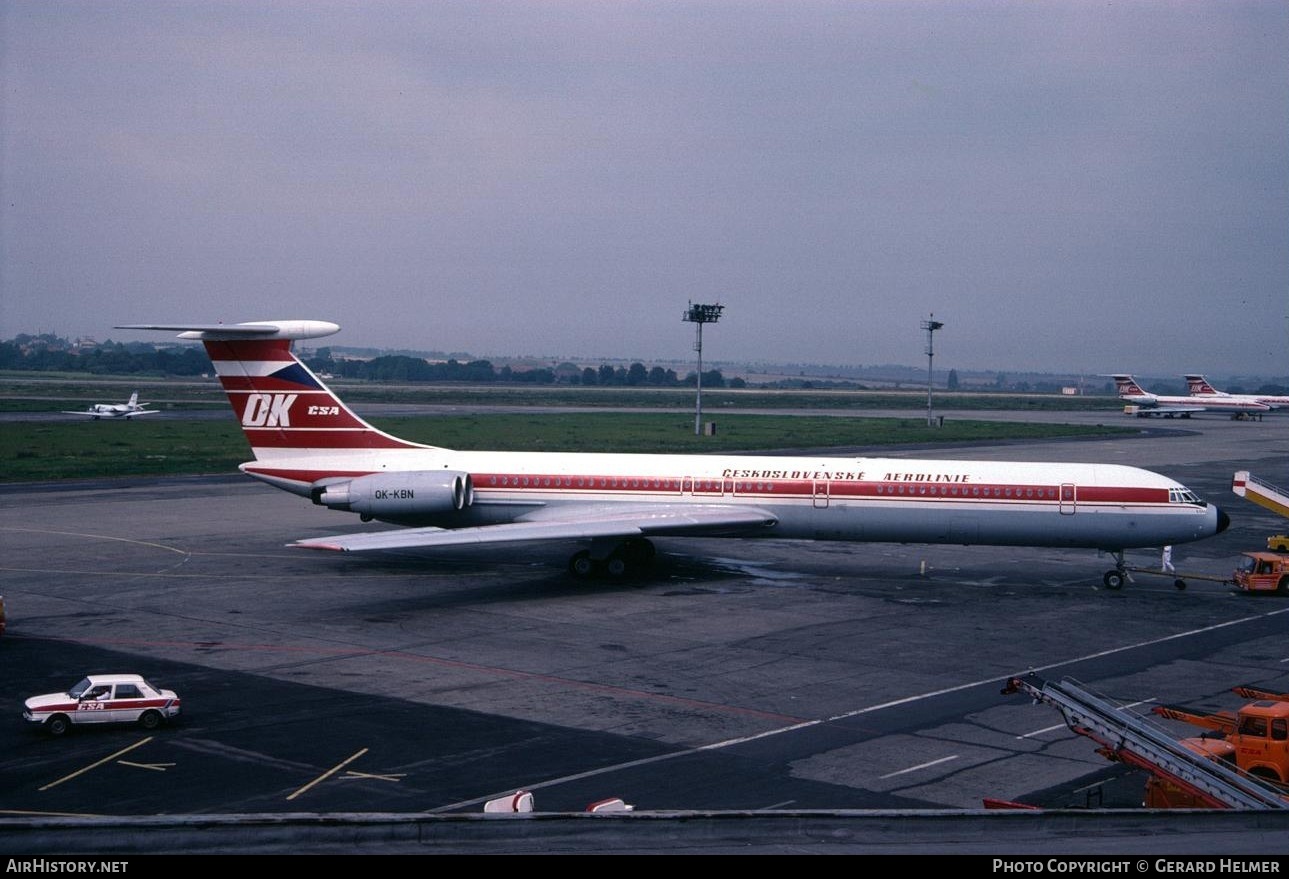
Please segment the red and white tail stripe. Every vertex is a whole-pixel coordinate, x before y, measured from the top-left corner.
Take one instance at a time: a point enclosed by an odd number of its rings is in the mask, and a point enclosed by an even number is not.
[[[291,352],[291,340],[228,341],[206,340],[204,344],[257,460],[271,459],[283,450],[317,450],[422,448],[377,429],[352,412],[330,389]]]
[[[1214,388],[1202,375],[1186,375],[1189,395],[1223,395],[1223,393]]]
[[[1139,386],[1131,375],[1113,375],[1116,385],[1116,390],[1119,396],[1140,396],[1147,397],[1151,395]]]
[[[399,439],[372,426],[349,409],[291,350],[293,340],[329,335],[340,329],[335,323],[299,320],[206,325],[130,325],[129,329],[179,330],[180,338],[202,340],[257,461],[242,468],[252,474],[273,469],[262,466],[290,460],[297,465],[303,460],[327,461],[328,472],[344,469],[344,460],[378,450],[435,448]]]

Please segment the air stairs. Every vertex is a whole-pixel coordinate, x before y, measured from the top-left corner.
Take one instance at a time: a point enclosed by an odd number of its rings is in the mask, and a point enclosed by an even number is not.
[[[1282,516],[1289,517],[1289,490],[1278,487],[1251,475],[1246,469],[1234,473],[1232,488],[1234,493],[1254,503],[1273,511]]]
[[[1031,675],[1009,679],[1001,692],[1005,694],[1023,692],[1059,710],[1072,731],[1090,738],[1099,745],[1098,752],[1109,759],[1141,768],[1181,788],[1212,808],[1252,810],[1289,810],[1289,796],[1282,788],[1221,761],[1216,761],[1193,751],[1162,727],[1093,692],[1069,677],[1057,682],[1044,682]]]

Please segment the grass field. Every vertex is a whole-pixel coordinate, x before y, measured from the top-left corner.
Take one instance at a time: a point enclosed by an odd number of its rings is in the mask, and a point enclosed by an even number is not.
[[[669,409],[693,409],[696,395],[693,388],[400,384],[334,380],[329,382],[342,398],[353,403],[436,404],[441,405],[544,406]],[[0,372],[0,410],[29,412],[84,408],[94,402],[123,402],[134,389],[161,409],[222,408],[228,403],[214,378],[163,379],[128,377],[91,377],[80,374]],[[907,409],[911,416],[926,409],[926,390],[780,390],[704,388],[703,397],[704,411],[716,412],[729,407],[745,409],[819,409],[838,410]],[[959,410],[1122,411],[1122,403],[1113,396],[1069,396],[1052,394],[982,393],[935,391],[936,408]]]
[[[683,453],[715,453],[844,447],[880,455],[882,446],[1058,437],[1123,435],[1135,431],[1123,427],[952,420],[937,428],[928,428],[925,417],[900,418],[721,414],[716,436],[695,436],[693,413],[604,413],[431,416],[372,419],[377,427],[410,440],[448,448],[535,451]],[[248,444],[230,411],[227,418],[193,420],[158,418],[151,421],[14,421],[0,425],[0,461],[5,482],[122,476],[234,473],[238,464],[250,458]]]

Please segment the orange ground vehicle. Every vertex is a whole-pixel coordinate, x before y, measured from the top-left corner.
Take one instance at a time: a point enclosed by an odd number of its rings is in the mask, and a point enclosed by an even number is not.
[[[1244,553],[1233,575],[1232,580],[1238,588],[1247,591],[1271,591],[1289,594],[1289,555],[1270,552],[1250,552]]]
[[[1149,772],[1144,805],[1154,808],[1289,810],[1289,787],[1283,783],[1289,763],[1289,696],[1244,686],[1233,691],[1256,702],[1236,712],[1226,711],[1211,713],[1175,706],[1157,706],[1153,713],[1213,730],[1198,737],[1183,739],[1114,699],[1098,694],[1068,676],[1057,681],[1041,681],[1034,673],[1006,680],[1002,694],[1022,692],[1061,711],[1070,730],[1095,742],[1102,757]],[[987,799],[986,808],[1026,808],[1024,804]]]
[[[1210,759],[1225,761],[1254,776],[1282,785],[1289,783],[1289,694],[1275,693],[1248,686],[1232,688],[1237,695],[1254,700],[1235,712],[1223,711],[1208,713],[1180,706],[1156,706],[1151,710],[1157,715],[1208,729],[1213,733],[1181,740],[1184,746],[1195,753]],[[1203,808],[1203,804],[1179,787],[1152,775],[1148,781],[1144,805],[1151,808]]]

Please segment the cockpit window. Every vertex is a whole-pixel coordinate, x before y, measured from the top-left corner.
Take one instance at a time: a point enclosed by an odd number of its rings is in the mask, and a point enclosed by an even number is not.
[[[1195,504],[1202,505],[1203,503],[1199,497],[1192,491],[1184,487],[1178,487],[1170,488],[1169,493],[1169,499],[1170,503],[1185,504]]]

